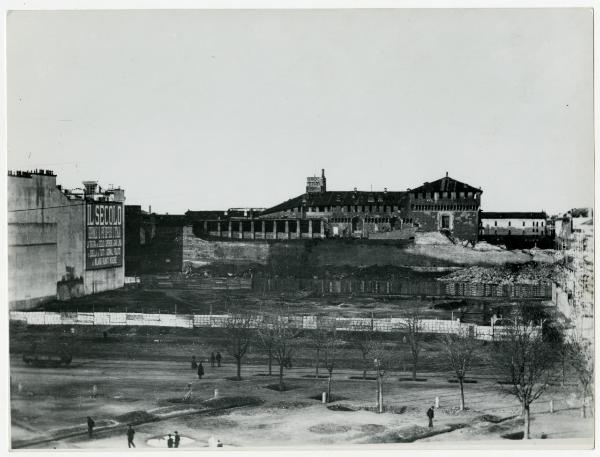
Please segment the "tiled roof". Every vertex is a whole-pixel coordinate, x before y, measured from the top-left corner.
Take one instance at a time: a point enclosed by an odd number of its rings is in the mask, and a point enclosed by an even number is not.
[[[401,205],[407,196],[407,192],[373,191],[329,191],[325,192],[303,194],[267,209],[262,214],[268,214],[288,210],[302,206],[306,207],[323,206],[366,205]]]
[[[432,182],[428,182],[416,188],[410,190],[411,193],[438,192],[465,192],[482,193],[482,190],[469,185],[447,176]]]
[[[483,219],[546,219],[547,217],[546,212],[481,212],[480,218]]]

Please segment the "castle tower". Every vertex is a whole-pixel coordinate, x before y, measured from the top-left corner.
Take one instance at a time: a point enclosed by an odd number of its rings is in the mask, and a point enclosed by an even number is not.
[[[314,176],[312,177],[307,177],[306,193],[319,193],[326,192],[326,181],[325,172],[323,168],[321,177]]]

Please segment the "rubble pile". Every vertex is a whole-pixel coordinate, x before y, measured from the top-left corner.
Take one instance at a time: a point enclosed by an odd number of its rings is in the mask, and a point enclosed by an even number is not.
[[[484,241],[478,241],[473,248],[473,250],[480,251],[503,251],[507,248],[503,245],[494,245]]]
[[[516,264],[494,267],[486,267],[474,266],[456,271],[439,278],[440,281],[490,284],[529,284],[546,283],[560,279],[564,273],[562,266],[555,264],[541,264],[534,262],[529,262],[524,264]]]
[[[450,245],[454,244],[448,239],[448,237],[437,231],[433,231],[431,232],[416,232],[414,241],[416,245]]]

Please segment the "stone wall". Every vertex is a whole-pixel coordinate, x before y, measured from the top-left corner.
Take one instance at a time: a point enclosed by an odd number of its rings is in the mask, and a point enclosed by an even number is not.
[[[192,226],[185,226],[182,231],[183,241],[183,265],[190,264],[193,266],[200,266],[215,263],[238,264],[259,264],[266,265],[268,261],[270,249],[270,245],[268,241],[261,240],[253,241],[207,241],[194,235]]]
[[[440,219],[442,215],[450,215],[450,230],[453,236],[461,240],[476,240],[478,236],[478,211],[416,211],[412,213],[414,222],[419,224],[419,231],[431,232],[440,230],[441,226]]]

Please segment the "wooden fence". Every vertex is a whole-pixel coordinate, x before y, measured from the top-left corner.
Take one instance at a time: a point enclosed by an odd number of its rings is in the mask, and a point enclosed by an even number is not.
[[[226,326],[230,317],[229,315],[201,315],[167,314],[84,312],[30,312],[10,311],[10,320],[16,322],[22,322],[28,325],[65,325],[70,326],[77,325],[100,326],[148,326],[190,328],[222,328]],[[309,315],[283,316],[288,325],[301,329],[335,328],[339,331],[362,331],[370,329],[380,332],[401,331],[406,328],[406,318],[361,318],[327,317]],[[456,320],[421,319],[419,324],[423,333],[454,334],[466,332],[481,340],[491,340],[500,337],[504,334],[503,327],[483,326],[467,323],[462,323]],[[258,315],[251,318],[251,326],[255,328],[267,318]],[[532,327],[532,331],[537,332],[541,330],[537,327]]]

